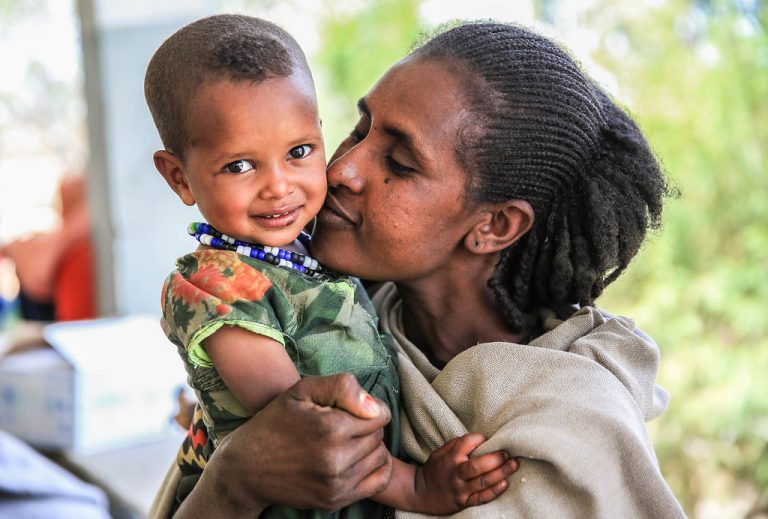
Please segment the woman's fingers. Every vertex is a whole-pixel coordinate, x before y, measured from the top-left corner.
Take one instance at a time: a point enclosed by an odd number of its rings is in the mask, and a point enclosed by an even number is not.
[[[335,375],[322,377],[307,377],[295,387],[295,398],[311,402],[317,405],[340,409],[345,411],[356,417],[364,419],[385,419],[384,423],[389,422],[389,411],[388,407],[375,399],[362,389],[354,376],[348,373],[344,373]]]
[[[300,401],[298,406],[310,410],[315,422],[306,430],[311,430],[319,446],[318,469],[328,477],[343,477],[347,471],[362,478],[367,475],[363,470],[375,471],[385,463],[386,459],[381,453],[387,451],[382,447],[383,428],[390,420],[389,408],[382,402],[369,396],[359,385],[354,376],[347,374],[325,377],[308,377],[303,379],[292,388],[292,398]],[[360,418],[353,413],[363,414],[372,404],[376,409],[376,415],[370,418]]]
[[[211,458],[224,458],[212,466],[219,467],[220,479],[236,486],[232,491],[242,496],[251,496],[263,503],[290,503],[299,508],[338,509],[371,495],[387,485],[391,476],[387,452],[382,443],[383,429],[390,417],[388,407],[374,401],[378,410],[373,419],[360,418],[349,413],[364,413],[360,387],[350,374],[331,377],[309,377],[301,380],[273,400],[247,422],[227,436]]]
[[[393,467],[392,458],[388,450],[382,441],[380,441],[378,447],[361,459],[350,469],[358,474],[368,474],[360,480],[356,487],[358,495],[369,496],[377,494],[385,490],[389,485],[392,475]],[[356,480],[360,478],[354,476],[350,478]]]

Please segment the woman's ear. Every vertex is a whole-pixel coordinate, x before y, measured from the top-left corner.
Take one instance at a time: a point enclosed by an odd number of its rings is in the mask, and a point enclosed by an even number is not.
[[[187,181],[186,175],[182,161],[172,153],[165,150],[155,151],[153,156],[155,167],[171,188],[179,197],[185,205],[191,206],[195,204],[195,200]]]
[[[522,200],[511,200],[500,204],[496,204],[483,210],[481,220],[477,222],[465,237],[465,247],[471,252],[477,254],[485,254],[498,252],[505,249],[517,241],[531,229],[534,221],[534,214],[533,209],[529,202]]]

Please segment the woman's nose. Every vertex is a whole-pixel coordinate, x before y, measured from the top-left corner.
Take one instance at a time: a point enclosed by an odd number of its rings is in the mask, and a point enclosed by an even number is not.
[[[365,179],[362,173],[364,170],[364,153],[359,146],[355,146],[346,151],[342,154],[337,156],[329,165],[327,169],[327,178],[329,187],[334,188],[344,187],[354,193],[361,193],[365,185]]]
[[[259,193],[259,197],[263,199],[282,199],[291,193],[292,189],[289,173],[279,166],[275,166],[262,171],[264,183]]]

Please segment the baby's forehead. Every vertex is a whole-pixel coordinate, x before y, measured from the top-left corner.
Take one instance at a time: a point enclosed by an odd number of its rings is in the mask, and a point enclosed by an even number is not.
[[[263,79],[257,80],[226,75],[207,75],[197,82],[196,86],[190,90],[185,103],[184,111],[188,114],[201,103],[233,92],[246,93],[246,95],[229,96],[219,100],[225,105],[239,102],[258,103],[274,103],[277,99],[289,97],[294,98],[300,98],[305,101],[306,108],[317,109],[317,98],[313,80],[311,74],[297,70],[286,76],[278,75],[270,75]]]
[[[319,133],[319,117],[316,97],[311,82],[300,76],[290,76],[283,78],[272,78],[262,82],[219,80],[202,86],[186,111],[185,124],[186,143],[191,146],[208,145],[221,148],[224,143],[230,143],[233,148],[237,144],[256,148],[261,142],[282,147],[287,144],[280,139],[299,140],[316,140]]]

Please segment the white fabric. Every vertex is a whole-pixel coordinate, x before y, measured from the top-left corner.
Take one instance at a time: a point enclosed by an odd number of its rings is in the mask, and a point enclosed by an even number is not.
[[[400,302],[395,286],[388,282],[374,296],[382,330],[393,334],[398,351],[403,403],[401,410],[402,447],[411,458],[422,464],[431,452],[451,439],[469,432],[481,432],[489,438],[478,450],[480,454],[503,449],[520,459],[520,468],[509,480],[510,486],[501,497],[485,505],[466,509],[454,516],[462,518],[619,518],[661,518],[686,517],[661,474],[644,424],[665,410],[669,395],[654,383],[660,354],[652,340],[634,327],[632,320],[608,316],[593,308],[583,308],[563,323],[551,319],[544,325],[549,331],[527,345],[497,342],[475,345],[455,357],[439,372],[403,334]],[[399,518],[424,517],[419,514],[397,512]]]
[[[0,518],[27,519],[106,519],[110,517],[107,497],[103,491],[97,487],[83,482],[12,435],[0,430]]]

